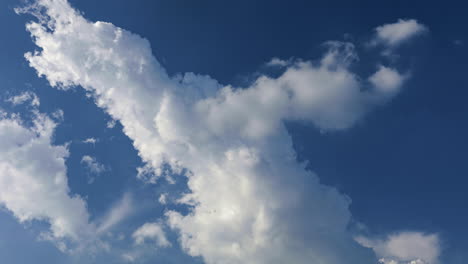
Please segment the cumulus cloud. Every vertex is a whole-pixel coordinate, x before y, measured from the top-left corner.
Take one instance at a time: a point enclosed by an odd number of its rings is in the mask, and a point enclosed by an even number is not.
[[[6,100],[8,102],[9,102],[14,105],[19,105],[24,103],[28,101],[30,101],[31,106],[32,106],[36,107],[40,105],[40,101],[36,94],[30,91],[26,91],[16,96],[11,97]]]
[[[328,42],[328,50],[319,62],[297,61],[288,65],[278,77],[260,76],[250,87],[236,87],[221,84],[208,76],[186,73],[171,78],[153,55],[148,41],[127,31],[105,22],[91,22],[85,19],[64,0],[39,0],[28,10],[39,17],[38,22],[31,22],[26,26],[40,50],[25,55],[31,66],[53,86],[65,89],[70,86],[81,86],[94,97],[97,105],[122,124],[124,133],[131,139],[140,156],[147,165],[139,170],[140,178],[154,182],[161,176],[172,174],[184,174],[187,178],[189,191],[177,201],[192,207],[189,214],[183,215],[176,211],[166,212],[167,225],[179,232],[181,245],[189,255],[202,256],[206,263],[307,263],[314,262],[327,264],[350,263],[375,263],[371,252],[356,243],[347,229],[351,216],[349,209],[350,199],[333,188],[320,184],[317,175],[305,169],[305,165],[297,162],[291,139],[283,121],[310,122],[323,131],[343,130],[352,126],[369,111],[397,94],[403,82],[395,82],[395,70],[388,69],[370,80],[370,89],[363,89],[369,82],[353,73],[349,67],[358,58],[351,43]],[[149,232],[158,243],[164,245],[161,226],[149,223],[134,233],[135,241],[143,241]]]
[[[166,237],[166,235],[163,229],[161,224],[156,222],[154,223],[146,223],[144,224],[136,230],[133,232],[132,237],[134,240],[136,245],[140,245],[146,242],[151,241],[157,245],[159,247],[167,247],[171,246],[171,244]]]
[[[374,74],[369,77],[369,82],[377,89],[383,90],[386,94],[391,95],[398,92],[399,89],[407,78],[408,78],[408,74],[401,74],[395,69],[387,67],[380,65],[378,70]]]
[[[428,234],[417,232],[400,232],[402,233],[392,234],[383,240],[375,239],[371,239],[364,237],[357,237],[356,240],[365,247],[372,248],[383,264],[434,264],[438,263],[441,250],[439,237],[435,234]]]
[[[420,35],[428,31],[427,27],[420,23],[414,19],[399,19],[397,22],[380,26],[375,29],[376,33],[374,38],[372,44],[380,44],[384,45],[388,47],[396,47],[405,42],[411,39],[416,36]]]
[[[25,126],[19,118],[13,115],[2,114],[0,120],[0,180],[0,204],[7,209],[22,223],[35,220],[46,221],[50,224],[50,231],[43,233],[40,237],[54,241],[61,250],[68,250],[70,245],[78,245],[92,237],[94,226],[88,221],[89,217],[85,201],[79,196],[70,194],[66,173],[65,160],[69,154],[66,146],[52,145],[52,138],[56,124],[45,115],[36,112],[32,127]]]

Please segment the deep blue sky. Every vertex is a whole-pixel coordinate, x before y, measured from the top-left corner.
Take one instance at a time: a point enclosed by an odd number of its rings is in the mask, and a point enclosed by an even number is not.
[[[405,85],[405,89],[390,103],[374,111],[355,127],[345,132],[320,133],[313,126],[295,123],[288,124],[300,160],[309,160],[310,168],[319,175],[323,183],[335,186],[352,198],[351,212],[356,220],[364,222],[372,232],[382,233],[405,229],[440,233],[445,245],[444,263],[461,263],[461,253],[468,250],[467,176],[468,172],[468,105],[465,101],[468,96],[466,70],[468,66],[466,16],[468,5],[460,1],[286,1],[201,1],[178,0],[167,1],[133,0],[71,0],[72,5],[83,12],[88,19],[106,21],[147,38],[151,43],[154,53],[170,73],[191,72],[207,74],[223,83],[246,84],[254,71],[261,71],[261,65],[273,57],[315,59],[324,51],[320,46],[324,41],[346,39],[355,42],[359,50],[367,50],[362,43],[367,42],[374,27],[402,18],[414,18],[427,26],[430,32],[408,47],[402,47],[401,67],[411,70],[412,77]],[[24,52],[35,49],[24,26],[29,17],[16,15],[12,9],[21,1],[3,0],[0,6],[0,31],[3,35],[0,45],[0,66],[1,98],[32,88],[41,99],[41,110],[47,113],[59,108],[65,111],[65,121],[57,128],[56,141],[60,144],[71,141],[69,165],[69,180],[72,191],[88,197],[90,213],[102,211],[119,196],[130,188],[148,189],[134,178],[135,168],[142,164],[129,140],[120,131],[120,124],[113,129],[106,129],[107,115],[100,110],[79,90],[66,93],[49,88],[44,79],[38,79],[23,57]],[[32,246],[35,235],[15,222],[7,213],[0,213],[0,256],[6,256],[10,263],[30,263],[46,254],[51,263],[58,263],[67,258],[44,242],[38,243],[44,248]],[[79,159],[89,152],[111,167],[111,171],[100,176],[113,179],[105,182],[97,179],[94,185],[88,185]],[[370,58],[376,54],[361,54],[361,62],[357,71],[367,72],[375,67]],[[76,142],[89,137],[108,138],[94,147]],[[11,249],[28,245],[34,251],[24,256]],[[0,107],[8,109],[9,105],[0,101]],[[164,185],[151,190],[160,193]]]

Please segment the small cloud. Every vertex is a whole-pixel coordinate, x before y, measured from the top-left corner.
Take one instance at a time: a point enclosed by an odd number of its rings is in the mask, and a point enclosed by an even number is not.
[[[88,144],[92,144],[94,145],[100,140],[92,137],[90,138],[88,138],[82,141],[82,143]]]
[[[344,68],[342,67],[347,67],[353,63],[359,60],[359,58],[355,50],[355,45],[349,42],[333,41],[327,41],[322,45],[328,49],[328,52],[322,57],[321,62],[322,66],[331,69],[339,67]]]
[[[37,95],[34,93],[30,91],[28,91],[20,94],[9,98],[5,101],[9,102],[15,106],[18,105],[22,104],[28,101],[32,101],[30,103],[31,106],[37,107],[40,105],[40,101]]]
[[[375,30],[376,33],[374,38],[371,42],[371,45],[375,45],[380,44],[385,46],[389,48],[393,48],[398,46],[407,41],[415,37],[424,33],[428,32],[428,28],[425,25],[418,23],[418,21],[414,19],[400,19],[395,23],[387,24],[380,26],[378,26]]]
[[[392,68],[380,65],[378,70],[368,79],[371,84],[376,88],[379,95],[387,94],[390,96],[395,94],[400,89],[404,82],[409,76],[408,74],[401,74],[396,70]]]
[[[90,184],[94,182],[96,176],[102,173],[107,170],[106,169],[105,166],[97,161],[96,158],[88,155],[84,155],[81,160],[81,164],[82,164],[89,170],[92,175],[88,175],[88,183]]]
[[[132,263],[136,261],[137,258],[138,257],[130,253],[125,253],[121,255],[122,259],[127,262],[131,262]]]
[[[441,252],[439,237],[435,234],[427,234],[419,232],[400,232],[402,233],[393,234],[382,240],[378,239],[372,239],[362,236],[354,238],[358,243],[365,247],[373,249],[378,258],[380,263],[385,264],[435,264],[439,262],[438,260]]]
[[[109,120],[106,125],[108,129],[109,128],[110,129],[115,127],[116,123],[116,121],[112,119],[113,120]]]
[[[271,67],[285,67],[291,64],[291,60],[283,60],[276,57],[274,57],[268,62],[264,65]]]
[[[51,114],[53,118],[57,120],[62,121],[64,120],[64,111],[60,109],[59,109],[55,111]]]
[[[154,223],[146,223],[137,229],[132,235],[136,245],[141,245],[148,241],[152,241],[155,242],[158,247],[169,247],[172,245],[171,244],[166,237],[166,235],[163,229],[161,224],[156,222],[152,222]]]
[[[164,205],[167,204],[167,195],[168,194],[164,193],[160,195],[158,200],[160,204]]]

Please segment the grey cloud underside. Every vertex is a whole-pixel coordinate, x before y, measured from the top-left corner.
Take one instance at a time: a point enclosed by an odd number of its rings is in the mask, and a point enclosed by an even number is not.
[[[145,171],[151,170],[156,176],[164,176],[163,164],[170,165],[173,172],[182,172],[187,169],[189,193],[180,198],[178,202],[193,205],[193,210],[185,216],[175,211],[168,211],[165,217],[166,224],[179,232],[181,245],[189,255],[204,257],[205,263],[319,263],[324,264],[359,263],[376,263],[375,255],[355,242],[347,230],[351,215],[349,211],[350,199],[333,188],[320,184],[317,176],[297,162],[291,139],[283,123],[287,120],[298,120],[312,123],[322,131],[347,129],[372,108],[389,100],[398,93],[404,80],[396,69],[381,68],[369,82],[351,72],[349,66],[356,57],[352,43],[329,42],[329,50],[318,63],[303,61],[289,63],[282,74],[276,78],[261,76],[249,87],[238,88],[220,84],[210,77],[189,73],[174,77],[169,76],[153,55],[148,41],[109,23],[87,21],[64,0],[39,0],[27,10],[39,17],[38,22],[31,22],[26,26],[39,50],[25,55],[31,66],[53,86],[65,89],[70,86],[80,86],[93,94],[96,104],[121,123],[125,134],[132,140],[142,159],[148,164]]]

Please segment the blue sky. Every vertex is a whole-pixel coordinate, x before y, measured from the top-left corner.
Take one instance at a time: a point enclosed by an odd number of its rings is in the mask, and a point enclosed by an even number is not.
[[[464,72],[467,62],[464,5],[460,2],[443,4],[424,1],[361,2],[352,4],[345,1],[233,1],[93,1],[37,0],[28,4],[14,0],[4,0],[0,6],[0,29],[3,34],[0,52],[0,143],[0,258],[7,263],[30,263],[34,261],[53,263],[311,263],[462,264],[468,249],[465,179],[467,164],[466,80]],[[32,22],[47,29],[24,26]]]

